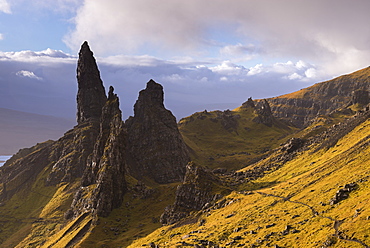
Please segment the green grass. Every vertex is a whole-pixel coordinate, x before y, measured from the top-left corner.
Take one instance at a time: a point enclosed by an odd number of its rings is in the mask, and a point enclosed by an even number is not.
[[[225,129],[220,121],[217,117],[220,111],[204,113],[197,113],[180,121],[179,125],[179,129],[183,137],[185,142],[193,150],[192,158],[196,163],[211,168],[216,168],[223,167],[232,170],[239,169],[249,164],[254,160],[259,158],[265,154],[271,149],[276,147],[288,138],[288,135],[292,133],[294,129],[276,121],[276,123],[271,127],[254,122],[253,119],[257,116],[254,112],[252,108],[240,108],[231,112],[234,116],[238,114],[237,123],[237,128],[233,129]]]

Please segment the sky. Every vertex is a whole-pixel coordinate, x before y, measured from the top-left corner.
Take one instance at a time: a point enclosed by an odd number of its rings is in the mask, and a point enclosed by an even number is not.
[[[124,119],[131,115],[139,92],[151,78],[164,86],[166,107],[172,111],[178,120],[197,111],[234,109],[239,106],[250,97],[257,99],[278,96],[369,66],[370,50],[370,14],[370,1],[366,0],[208,0],[93,0],[0,0],[0,107],[67,118],[75,118],[77,85],[76,80],[76,67],[78,51],[85,39],[94,53],[106,88],[112,85],[119,96]]]

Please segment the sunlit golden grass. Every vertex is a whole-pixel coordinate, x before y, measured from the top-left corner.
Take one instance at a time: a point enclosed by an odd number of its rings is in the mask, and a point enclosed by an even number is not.
[[[370,211],[367,206],[370,202],[370,184],[369,180],[370,150],[368,145],[370,134],[370,121],[366,121],[340,140],[333,148],[312,153],[312,149],[301,154],[278,170],[252,182],[257,185],[262,185],[271,182],[278,182],[266,188],[254,189],[251,194],[245,195],[235,192],[226,197],[231,205],[201,215],[200,219],[206,219],[204,226],[199,226],[200,223],[185,225],[178,228],[162,227],[151,234],[134,242],[130,247],[137,247],[154,242],[165,247],[181,247],[181,242],[195,243],[194,239],[201,240],[209,240],[224,246],[238,236],[242,237],[236,244],[242,243],[246,245],[259,244],[265,247],[276,245],[283,247],[320,247],[331,241],[331,247],[363,247],[357,242],[341,240],[335,237],[334,220],[343,221],[339,228],[345,237],[357,238],[368,245],[370,241],[369,234],[369,221]],[[349,198],[334,205],[329,204],[330,199],[335,195],[336,191],[352,181],[358,183],[359,188],[351,193]],[[298,230],[285,235],[280,234],[286,229],[288,224],[292,230]],[[233,213],[232,217],[226,217]]]

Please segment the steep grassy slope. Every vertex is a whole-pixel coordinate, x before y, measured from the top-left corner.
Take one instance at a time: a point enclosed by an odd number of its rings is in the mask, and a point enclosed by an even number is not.
[[[239,108],[232,111],[228,110],[223,112],[219,111],[207,112],[207,111],[196,113],[179,121],[179,129],[186,143],[193,150],[192,159],[198,164],[211,168],[226,168],[230,170],[240,169],[245,166],[267,154],[270,149],[276,147],[288,138],[287,136],[295,131],[295,129],[277,120],[276,119],[271,127],[253,120],[258,116],[254,108]]]
[[[194,223],[181,225],[167,226],[160,228],[147,237],[135,241],[130,247],[138,247],[153,242],[161,247],[182,247],[186,245],[215,244],[222,246],[240,247],[244,245],[255,247],[299,247],[367,247],[370,243],[369,229],[370,177],[369,167],[370,161],[370,119],[359,125],[352,131],[339,140],[333,147],[315,151],[316,145],[311,145],[310,149],[302,152],[292,160],[284,164],[281,168],[247,184],[241,185],[240,191],[236,191],[225,198],[223,204],[216,204],[202,211]],[[331,205],[330,201],[335,196],[339,189],[350,183],[358,185],[348,194],[348,198]],[[261,185],[270,185],[266,188],[261,188]],[[267,163],[267,159],[258,163]]]

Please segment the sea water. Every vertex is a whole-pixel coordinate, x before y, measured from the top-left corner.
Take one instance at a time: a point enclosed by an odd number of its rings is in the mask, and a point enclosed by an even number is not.
[[[0,167],[4,165],[4,164],[8,159],[12,157],[13,156],[5,155],[0,155]]]

